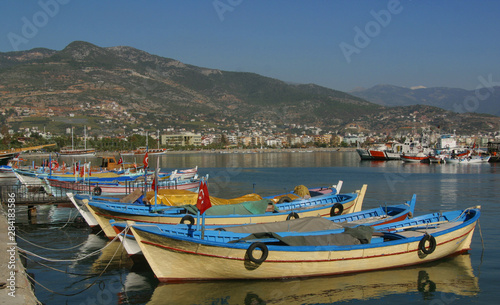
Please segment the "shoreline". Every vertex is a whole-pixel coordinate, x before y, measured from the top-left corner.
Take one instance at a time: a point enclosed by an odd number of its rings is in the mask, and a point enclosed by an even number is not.
[[[172,154],[194,154],[198,153],[203,154],[212,154],[216,153],[223,154],[236,154],[238,153],[243,154],[266,153],[298,153],[321,152],[355,152],[357,148],[347,147],[335,147],[333,148],[300,148],[296,149],[292,148],[277,148],[239,149],[234,148],[230,149],[217,149],[183,150],[169,150],[164,154],[152,154],[149,156],[158,156]],[[57,153],[38,153],[21,153],[19,157],[31,157],[36,156],[43,157],[47,157],[50,155],[57,156]],[[113,154],[114,155],[118,155],[121,153],[118,151],[103,151],[96,153],[96,157]]]

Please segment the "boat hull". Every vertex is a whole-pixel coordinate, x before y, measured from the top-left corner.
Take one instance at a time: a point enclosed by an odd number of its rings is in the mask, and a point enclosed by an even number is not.
[[[429,156],[414,156],[404,155],[406,156],[401,156],[401,158],[404,162],[413,163],[429,163]]]
[[[355,150],[357,151],[362,161],[363,160],[376,160],[380,161],[393,160],[399,160],[400,158],[400,154],[398,153],[387,150],[374,150],[360,149]]]
[[[435,236],[437,246],[431,254],[424,254],[418,247],[423,234],[404,242],[393,241],[386,243],[375,243],[368,245],[339,246],[332,250],[332,246],[306,247],[313,249],[304,251],[290,250],[282,246],[269,246],[269,254],[263,263],[252,263],[248,258],[247,250],[249,245],[220,246],[216,243],[206,242],[198,242],[187,239],[179,239],[168,236],[155,234],[132,227],[132,231],[140,246],[144,255],[156,276],[162,282],[174,282],[196,280],[253,279],[267,279],[307,277],[344,274],[400,267],[414,265],[436,260],[458,253],[463,253],[470,249],[470,245],[475,226],[475,221],[460,228]]]
[[[67,193],[68,198],[69,198],[72,203],[89,226],[89,227],[94,228],[92,227],[97,227],[99,224],[95,218],[92,214],[84,204],[78,204],[74,197],[74,193]]]

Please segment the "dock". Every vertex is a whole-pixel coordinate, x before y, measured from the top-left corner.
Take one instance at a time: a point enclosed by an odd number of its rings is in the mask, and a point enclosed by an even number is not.
[[[25,267],[20,258],[15,237],[15,213],[10,213],[8,201],[0,204],[0,250],[2,254],[0,257],[0,305],[24,305],[22,304],[30,305],[41,304],[37,299],[34,293],[32,285],[28,277]]]

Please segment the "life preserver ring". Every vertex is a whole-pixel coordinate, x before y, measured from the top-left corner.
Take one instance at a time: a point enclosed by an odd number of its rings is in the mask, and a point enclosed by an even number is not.
[[[287,216],[286,220],[289,220],[293,218],[293,219],[297,219],[300,218],[298,214],[296,212],[292,212]]]
[[[341,215],[343,213],[343,209],[344,209],[343,205],[339,203],[335,203],[332,207],[330,211],[330,215],[331,217]]]
[[[183,223],[187,222],[191,225],[194,225],[195,224],[195,220],[193,216],[189,215],[186,215],[182,217],[180,221],[180,224],[185,224]]]
[[[425,254],[429,254],[433,253],[436,248],[436,241],[434,237],[433,236],[426,233],[420,241],[418,247],[420,251],[421,251]],[[428,242],[429,242],[429,246],[427,249],[426,244]]]
[[[263,262],[267,259],[268,255],[268,250],[267,246],[264,243],[256,242],[250,245],[246,252],[247,255],[250,261],[259,264]],[[260,249],[262,253],[261,257],[257,258],[253,255],[253,251],[257,248]]]
[[[291,198],[287,196],[285,196],[281,197],[278,201],[278,203],[291,202],[292,200]]]
[[[52,171],[53,170],[57,170],[59,168],[59,164],[57,160],[52,160],[50,166]]]
[[[99,186],[95,186],[97,187],[94,187],[93,191],[93,195],[98,196],[100,196],[102,194],[102,190]]]

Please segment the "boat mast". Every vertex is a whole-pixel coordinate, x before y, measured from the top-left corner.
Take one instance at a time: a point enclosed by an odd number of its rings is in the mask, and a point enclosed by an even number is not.
[[[84,125],[84,146],[85,152],[87,150],[86,143],[86,125]]]
[[[74,149],[74,144],[73,131],[74,127],[71,127],[71,131],[72,145],[72,152]]]

